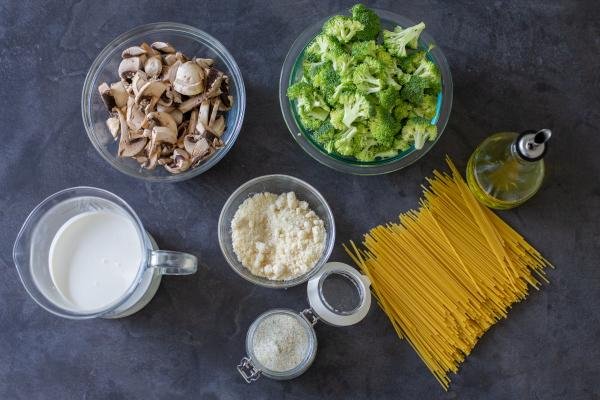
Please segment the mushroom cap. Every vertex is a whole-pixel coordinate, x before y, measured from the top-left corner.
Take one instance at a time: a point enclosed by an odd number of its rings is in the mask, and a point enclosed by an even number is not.
[[[159,51],[163,53],[175,53],[176,51],[171,45],[165,42],[164,42],[156,41],[158,42],[154,42],[151,44],[151,48],[152,48]]]
[[[159,81],[149,81],[143,85],[138,91],[135,97],[135,102],[139,104],[142,98],[147,97],[156,98],[156,101],[158,101],[167,88],[167,85]]]
[[[191,158],[189,154],[184,150],[179,148],[174,150],[172,157],[172,163],[166,164],[165,169],[174,174],[183,172],[188,169],[191,165]]]
[[[152,77],[156,77],[161,73],[162,69],[162,59],[158,56],[153,56],[149,58],[145,62],[144,66],[144,70],[148,75]]]
[[[182,64],[177,70],[173,86],[176,91],[184,95],[193,96],[198,94],[204,91],[204,80],[205,76],[204,71],[198,64],[192,61],[189,61]]]
[[[139,46],[133,46],[126,49],[122,52],[122,58],[136,57],[139,56],[146,54],[146,50],[143,48]]]
[[[140,137],[126,142],[120,147],[119,152],[120,157],[133,157],[137,155],[142,152],[146,145],[148,139],[144,137]]]
[[[119,65],[118,72],[119,76],[123,79],[131,79],[136,72],[141,69],[142,65],[141,61],[139,57],[130,57],[128,58],[124,58]]]

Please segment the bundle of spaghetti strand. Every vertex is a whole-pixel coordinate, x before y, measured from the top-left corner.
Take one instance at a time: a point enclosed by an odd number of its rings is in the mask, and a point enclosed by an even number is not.
[[[373,292],[380,305],[391,321],[398,336],[407,340],[446,391],[450,383],[449,373],[458,371],[459,366],[474,347],[480,337],[496,322],[505,317],[512,304],[526,298],[530,286],[539,290],[540,281],[548,282],[543,269],[551,264],[520,235],[495,214],[477,201],[451,160],[446,158],[452,175],[434,171],[434,177],[427,179],[429,187],[424,187],[424,194],[418,210],[412,210],[400,215],[400,223],[390,223],[373,228],[364,236],[363,249],[359,249],[352,241],[345,249],[360,268],[371,279]]]

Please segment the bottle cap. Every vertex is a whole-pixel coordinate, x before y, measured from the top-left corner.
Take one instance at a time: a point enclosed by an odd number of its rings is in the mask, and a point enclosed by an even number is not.
[[[520,157],[527,161],[538,161],[545,155],[548,146],[546,142],[550,139],[552,132],[548,129],[542,129],[538,131],[530,130],[522,132],[517,139],[516,144],[516,150]]]

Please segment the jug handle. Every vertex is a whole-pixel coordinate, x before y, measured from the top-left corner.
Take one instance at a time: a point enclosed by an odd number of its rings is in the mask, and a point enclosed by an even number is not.
[[[187,275],[195,273],[197,270],[197,257],[187,253],[164,250],[152,250],[150,256],[149,268],[158,268],[162,275]]]

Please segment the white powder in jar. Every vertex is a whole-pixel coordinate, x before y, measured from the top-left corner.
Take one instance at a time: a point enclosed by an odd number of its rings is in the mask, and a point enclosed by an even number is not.
[[[298,200],[294,192],[290,192],[279,195],[265,192],[256,194],[244,201],[237,210],[231,223],[233,249],[239,261],[254,275],[264,277],[271,280],[290,280],[306,273],[312,269],[320,258],[324,250],[326,241],[326,234],[323,220],[313,211],[309,207],[307,202]]]
[[[296,367],[306,358],[309,346],[309,339],[306,327],[301,324],[295,317],[284,314],[272,314],[263,319],[259,324],[256,329],[253,336],[252,347],[254,355],[259,362],[265,367],[273,371],[282,372],[291,370]]]

